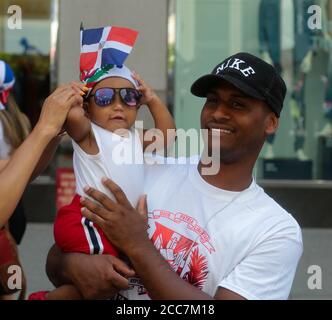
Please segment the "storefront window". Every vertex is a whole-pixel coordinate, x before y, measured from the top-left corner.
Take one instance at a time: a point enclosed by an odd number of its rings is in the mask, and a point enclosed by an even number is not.
[[[176,23],[175,32],[174,54],[175,60],[172,77],[174,85],[174,112],[178,128],[199,128],[199,116],[204,101],[190,94],[190,86],[196,78],[212,70],[214,66],[228,56],[241,51],[246,51],[261,57],[275,66],[287,84],[287,94],[277,133],[269,137],[263,149],[256,169],[258,178],[271,179],[332,179],[332,42],[331,37],[332,5],[331,1],[323,0],[316,1],[310,0],[183,0],[171,2]]]

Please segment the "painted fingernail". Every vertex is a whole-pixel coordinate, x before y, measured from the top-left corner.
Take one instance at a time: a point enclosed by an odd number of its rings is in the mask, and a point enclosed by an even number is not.
[[[80,95],[83,96],[87,93],[84,92],[80,92]]]
[[[90,89],[88,87],[84,86],[83,89],[84,91],[88,91]]]

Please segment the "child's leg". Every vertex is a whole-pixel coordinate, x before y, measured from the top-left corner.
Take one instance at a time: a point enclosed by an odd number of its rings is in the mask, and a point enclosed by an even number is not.
[[[84,299],[82,295],[78,289],[76,289],[76,287],[72,285],[64,285],[59,287],[52,291],[48,292],[45,296],[46,300],[80,300]]]

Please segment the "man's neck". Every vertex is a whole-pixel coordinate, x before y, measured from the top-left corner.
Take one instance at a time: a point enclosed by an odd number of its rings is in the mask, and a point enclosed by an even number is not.
[[[233,191],[242,191],[248,188],[252,181],[252,172],[255,161],[251,164],[249,161],[245,163],[244,162],[240,162],[229,164],[224,163],[220,161],[220,167],[218,172],[212,175],[202,174],[202,169],[207,166],[202,163],[206,163],[202,159],[199,163],[197,168],[202,178],[208,183],[216,187],[224,190]]]

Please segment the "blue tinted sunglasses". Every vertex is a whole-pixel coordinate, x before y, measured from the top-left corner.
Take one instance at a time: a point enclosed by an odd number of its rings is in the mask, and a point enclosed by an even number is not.
[[[142,95],[141,94],[137,89],[131,88],[116,88],[104,87],[96,90],[94,94],[89,95],[89,97],[94,97],[94,100],[97,106],[103,107],[107,106],[112,103],[115,97],[116,92],[120,95],[121,101],[125,103],[127,106],[132,107],[136,107],[139,103],[140,99]]]

